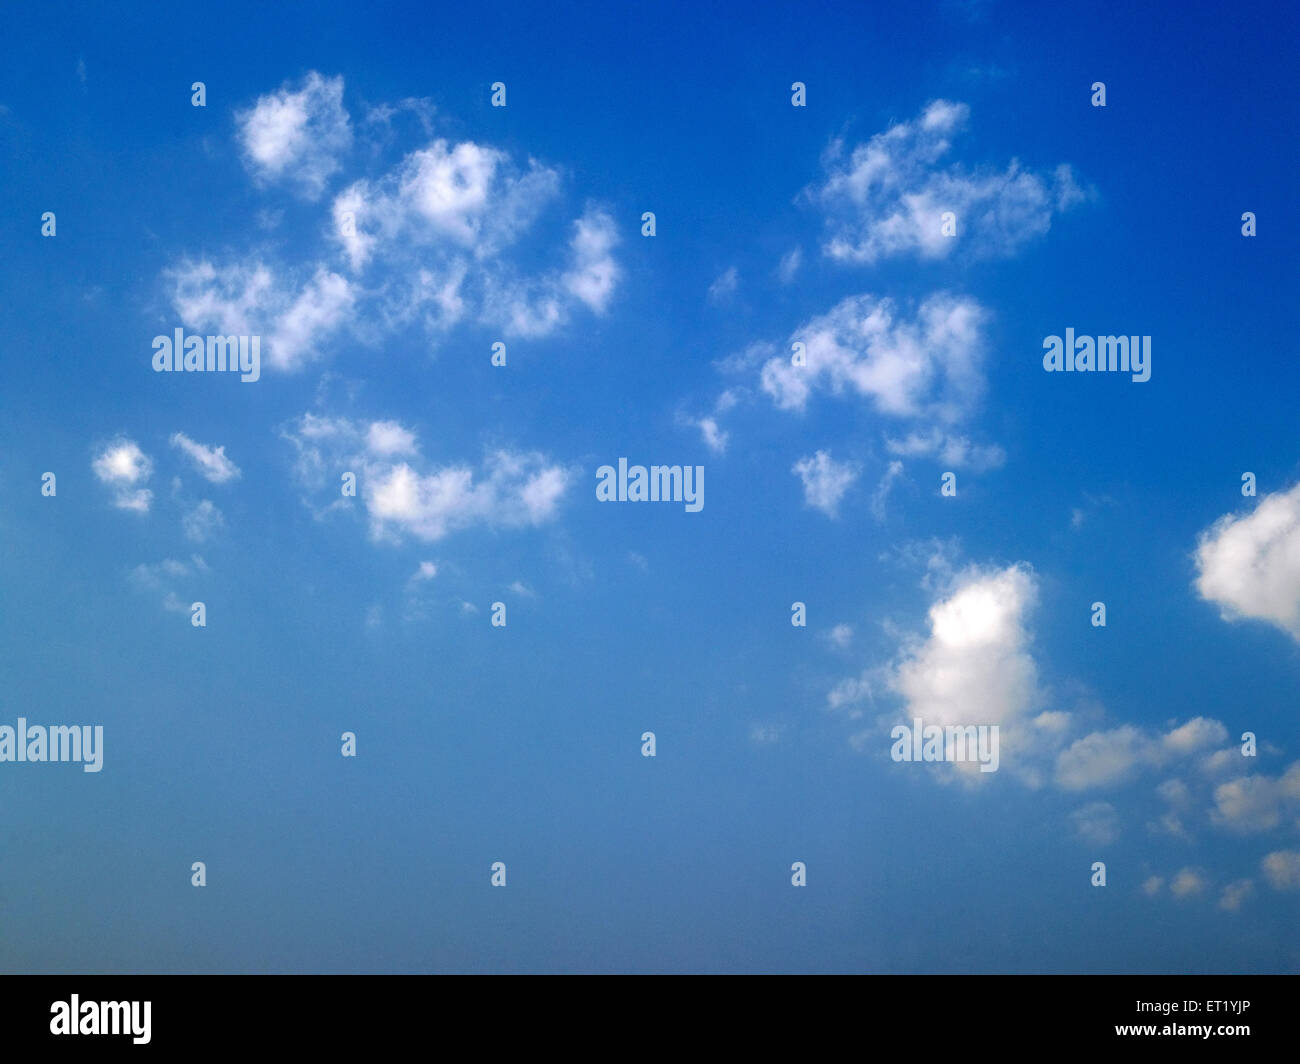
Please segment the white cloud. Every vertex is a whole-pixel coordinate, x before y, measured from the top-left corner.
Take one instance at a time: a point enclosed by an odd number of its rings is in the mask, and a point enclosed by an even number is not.
[[[301,289],[286,309],[278,316],[269,343],[268,360],[273,368],[291,370],[319,357],[318,338],[328,337],[349,320],[353,311],[355,296],[350,283],[342,277],[321,267]]]
[[[800,247],[795,247],[782,257],[777,268],[777,275],[782,284],[789,284],[793,282],[802,264],[802,251]]]
[[[860,474],[860,468],[850,463],[836,463],[828,452],[818,450],[814,456],[800,459],[792,468],[792,472],[800,477],[804,489],[805,505],[818,509],[831,518],[837,517],[839,504],[850,487]]]
[[[574,220],[567,246],[554,266],[530,275],[522,272],[505,256],[562,190],[562,171],[530,158],[520,165],[505,151],[486,144],[435,138],[378,174],[354,180],[335,195],[323,220],[336,245],[331,260],[310,257],[278,264],[253,251],[234,261],[185,261],[165,273],[173,306],[191,331],[262,336],[262,354],[274,369],[293,370],[321,357],[347,326],[366,344],[419,329],[436,338],[465,318],[475,318],[504,337],[541,337],[564,325],[577,309],[600,315],[607,310],[623,274],[613,250],[619,242],[618,228],[610,214],[594,205]],[[347,114],[342,105],[342,80],[311,73],[300,87],[285,86],[239,116],[238,137],[250,170],[260,180],[292,180],[312,199],[319,198],[352,138]],[[425,100],[373,107],[366,136],[392,137],[391,117],[400,109],[414,111],[428,134],[432,111]],[[279,240],[279,247],[310,245],[314,232],[304,241]]]
[[[450,148],[447,141],[439,139],[424,149],[415,152],[406,159],[399,179],[404,201],[426,221],[435,232],[470,247],[480,235],[489,203],[489,189],[506,159],[503,152],[471,142],[461,142]]]
[[[617,230],[612,218],[602,211],[590,211],[574,223],[574,233],[570,246],[572,266],[562,279],[563,288],[598,314],[604,313],[622,271],[613,258],[612,251],[619,241]]]
[[[609,213],[593,206],[573,222],[566,266],[529,277],[518,276],[501,255],[527,231],[561,190],[561,172],[530,159],[526,168],[516,165],[508,153],[485,144],[439,140],[409,154],[395,169],[377,179],[356,181],[336,197],[332,207],[333,232],[356,274],[377,263],[387,270],[379,289],[385,328],[396,329],[420,318],[430,331],[444,330],[472,310],[507,336],[539,337],[554,331],[578,305],[601,315],[607,308],[623,272],[612,252],[619,242],[618,229]]]
[[[852,626],[844,623],[841,623],[834,626],[827,634],[828,641],[834,646],[840,649],[846,648],[850,643],[854,634]]]
[[[982,471],[1002,465],[1006,454],[1000,446],[975,442],[957,429],[977,412],[987,387],[984,369],[987,348],[986,327],[992,315],[977,300],[942,290],[929,295],[914,309],[867,293],[845,298],[825,313],[807,320],[792,332],[784,346],[760,341],[715,364],[723,373],[757,375],[758,390],[779,410],[804,413],[815,396],[863,400],[871,411],[899,423],[904,430],[902,437],[886,436],[885,445],[891,455],[935,457],[951,469],[965,468]],[[707,441],[727,440],[719,419],[722,403],[708,419],[687,419],[700,427]],[[736,401],[751,394],[748,388],[736,387],[722,393]],[[796,344],[803,345],[802,358],[796,364]],[[883,514],[883,496],[874,509]]]
[[[1239,911],[1245,900],[1254,892],[1254,882],[1249,879],[1239,879],[1225,886],[1218,904],[1221,909],[1234,912]]]
[[[806,345],[806,366],[794,366],[789,357],[772,357],[760,371],[761,388],[781,410],[804,410],[813,391],[822,390],[837,396],[847,393],[867,400],[877,412],[898,418],[927,418],[949,425],[969,416],[985,389],[982,367],[985,343],[982,329],[989,315],[975,300],[941,292],[927,297],[913,318],[900,314],[892,300],[863,295],[846,298],[827,313],[804,324],[790,338]]]
[[[965,126],[970,110],[965,104],[936,99],[914,121],[898,123],[846,154],[843,142],[833,141],[823,159],[827,172],[825,183],[804,193],[826,211],[828,238],[823,253],[838,260],[868,265],[888,256],[911,253],[927,259],[943,258],[959,248],[978,258],[1006,257],[1049,230],[1053,216],[1086,197],[1067,165],[1060,165],[1050,174],[1038,174],[1013,159],[1004,170],[983,167],[969,171],[959,166],[937,169],[940,160],[950,152],[952,138]],[[943,235],[944,212],[956,215],[956,237]]]
[[[287,181],[294,185],[309,199],[318,199],[324,191],[327,180],[340,166],[339,157],[350,149],[352,136],[348,115],[342,104],[343,77],[325,78],[313,71],[306,76],[298,89],[290,89],[288,82],[278,91],[259,97],[255,106],[237,114],[238,135],[246,167],[261,181]]]
[[[719,454],[725,453],[729,437],[728,432],[721,428],[718,418],[723,414],[739,404],[747,391],[742,388],[727,388],[719,395],[711,415],[696,418],[679,412],[677,422],[698,428],[705,443],[712,452]]]
[[[1191,806],[1191,791],[1185,782],[1175,777],[1162,782],[1155,790],[1157,795],[1168,807],[1156,820],[1148,824],[1148,829],[1157,834],[1164,834],[1190,841],[1191,836],[1184,825],[1181,814]]]
[[[696,422],[705,443],[714,453],[724,453],[730,435],[720,428],[715,418],[711,417],[703,417]]]
[[[1209,744],[1226,738],[1226,730],[1220,722],[1198,717],[1163,734],[1152,734],[1132,725],[1124,725],[1108,730],[1094,732],[1075,741],[1058,755],[1056,766],[1056,781],[1064,790],[1078,790],[1117,785],[1128,781],[1144,769],[1162,766],[1172,760],[1191,756]]]
[[[1170,881],[1170,891],[1177,898],[1191,897],[1204,892],[1209,885],[1203,870],[1187,867],[1177,872]]]
[[[149,489],[138,486],[148,481],[153,471],[152,461],[134,441],[120,437],[105,446],[93,460],[92,468],[97,477],[113,490],[114,506],[143,513],[149,511],[153,494]]]
[[[531,159],[526,170],[515,166],[507,152],[469,140],[453,144],[441,138],[408,154],[394,169],[375,180],[362,179],[349,186],[333,202],[334,234],[347,252],[354,272],[362,270],[379,250],[390,254],[396,247],[410,245],[433,250],[448,244],[481,259],[497,254],[531,225],[543,207],[559,193],[560,173]]]
[[[1280,891],[1300,890],[1300,851],[1275,851],[1265,856],[1261,862],[1261,869],[1265,877],[1273,888]]]
[[[492,527],[535,527],[555,519],[560,501],[574,479],[572,471],[537,454],[499,449],[489,452],[477,468],[469,464],[427,465],[418,458],[418,441],[413,433],[390,421],[355,423],[343,418],[333,419],[307,413],[281,432],[298,450],[297,473],[305,488],[312,492],[337,491],[336,470],[356,471],[373,538],[380,539],[409,535],[426,542],[437,541],[452,532],[477,525]],[[400,447],[402,456],[385,448]]]
[[[377,421],[371,423],[367,431],[367,449],[370,454],[381,457],[414,455],[417,451],[415,434],[394,421]]]
[[[733,265],[717,277],[710,285],[707,293],[709,301],[718,304],[726,303],[735,295],[739,286],[739,277],[737,268]]]
[[[861,717],[861,710],[855,707],[872,699],[875,686],[873,674],[874,670],[869,669],[862,672],[860,676],[841,680],[828,694],[828,707],[833,710],[849,708],[849,716],[855,719]]]
[[[1090,844],[1103,846],[1113,843],[1119,834],[1118,818],[1115,808],[1108,802],[1095,802],[1081,808],[1072,813],[1070,819],[1079,837]]]
[[[1026,620],[1037,598],[1036,577],[1027,565],[1014,565],[1001,569],[970,568],[952,580],[951,585],[929,609],[929,635],[923,639],[904,639],[898,662],[885,670],[887,684],[904,702],[903,708],[884,723],[920,718],[926,726],[998,725],[1001,765],[1037,786],[1037,772],[1028,761],[1041,745],[1056,743],[1055,728],[1041,726],[1031,715],[1040,699],[1036,664],[1029,650],[1031,639]],[[975,761],[956,765],[967,779],[988,779]]]
[[[1162,887],[1164,882],[1163,878],[1158,876],[1151,876],[1142,883],[1141,890],[1149,897],[1153,897],[1158,894]]]
[[[968,468],[978,472],[1000,467],[1005,461],[1005,451],[999,445],[980,445],[972,443],[966,436],[949,433],[934,427],[927,432],[913,432],[901,439],[886,438],[886,448],[890,453],[906,456],[933,456],[945,467],[954,470]]]
[[[152,462],[133,441],[120,438],[109,445],[94,459],[93,468],[100,480],[106,483],[131,485],[148,479],[152,473]]]
[[[1300,801],[1300,761],[1296,761],[1279,778],[1262,775],[1243,776],[1218,785],[1213,792],[1215,807],[1211,813],[1211,819],[1220,826],[1242,833],[1252,833],[1270,830],[1280,823],[1285,811]]]
[[[132,570],[132,577],[147,587],[160,587],[165,578],[177,578],[190,575],[196,570],[206,570],[206,564],[196,564],[202,561],[196,557],[195,562],[191,563],[169,558],[156,563],[141,563]]]
[[[262,354],[270,367],[290,372],[319,357],[321,345],[354,317],[356,294],[348,280],[320,266],[299,285],[278,276],[264,264],[216,266],[206,260],[184,262],[165,273],[171,285],[171,301],[184,326],[196,332],[210,331],[222,335],[262,335]]]
[[[434,579],[438,571],[437,566],[434,562],[426,560],[420,562],[416,570],[410,578],[410,583],[419,583]]]
[[[220,510],[209,499],[201,501],[182,518],[183,531],[187,538],[194,542],[202,543],[211,538],[224,524],[224,519]]]
[[[1300,642],[1300,483],[1287,491],[1265,495],[1251,513],[1244,515],[1226,514],[1200,535],[1195,555],[1198,574],[1195,585],[1201,597],[1218,605],[1225,620],[1256,619],[1271,623]]]
[[[1213,776],[1222,775],[1229,771],[1240,767],[1242,760],[1241,748],[1234,747],[1217,751],[1200,760],[1201,770],[1207,775]]]
[[[137,565],[130,573],[131,580],[142,589],[164,592],[162,607],[171,612],[189,612],[190,604],[176,593],[174,586],[177,581],[190,582],[199,575],[208,573],[210,568],[201,556],[194,554],[189,562],[168,558],[156,563]]]
[[[886,514],[886,504],[894,483],[903,473],[904,469],[903,462],[896,460],[891,460],[888,464],[886,470],[872,495],[871,504],[871,510],[877,520],[884,521]]]
[[[191,459],[200,473],[211,482],[220,484],[239,477],[241,470],[224,454],[224,446],[210,447],[198,443],[179,431],[170,438],[171,445],[180,449]]]
[[[995,571],[969,570],[960,577],[950,594],[933,605],[929,612],[930,634],[897,668],[893,685],[907,699],[907,715],[935,724],[1008,723],[1020,717],[1029,709],[1035,695],[1037,668],[1028,651],[1029,635],[1024,623],[1037,595],[1036,580],[1028,566],[1018,565]]]
[[[421,474],[404,462],[368,478],[364,496],[374,536],[381,537],[392,532],[409,533],[426,542],[440,539],[450,532],[476,524],[514,526],[539,525],[552,517],[568,480],[564,469],[544,465],[540,455],[516,455],[500,450],[488,456],[483,470],[477,471],[466,465],[448,466]]]
[[[1198,752],[1209,746],[1220,744],[1226,740],[1228,735],[1226,727],[1219,721],[1202,717],[1197,717],[1175,728],[1162,737],[1163,744],[1171,753],[1181,756],[1187,756]]]
[[[830,709],[850,708],[852,718],[863,715],[858,706],[886,688],[902,698],[902,710],[876,720],[876,732],[863,732],[851,740],[860,747],[880,739],[900,720],[940,726],[998,725],[1001,766],[1033,789],[1050,781],[1066,793],[1120,785],[1146,770],[1200,761],[1205,750],[1227,739],[1227,729],[1217,720],[1199,717],[1154,732],[1129,724],[1095,730],[1076,738],[1079,722],[1100,717],[1103,711],[1084,696],[1076,695],[1076,709],[1042,708],[1049,699],[1059,697],[1049,688],[1040,688],[1028,619],[1037,598],[1037,578],[1025,562],[999,569],[974,566],[955,573],[948,558],[956,548],[935,541],[912,544],[901,553],[908,564],[927,567],[922,585],[937,596],[929,612],[929,634],[925,637],[902,635],[896,663],[841,681],[827,696]],[[1163,819],[1152,823],[1150,830],[1188,837],[1178,814],[1187,809],[1192,795],[1186,783],[1176,778],[1163,781],[1156,792],[1169,808]],[[1105,803],[1094,803],[1077,811],[1076,829],[1096,843],[1107,835]],[[1273,786],[1287,800],[1300,795],[1299,763]]]

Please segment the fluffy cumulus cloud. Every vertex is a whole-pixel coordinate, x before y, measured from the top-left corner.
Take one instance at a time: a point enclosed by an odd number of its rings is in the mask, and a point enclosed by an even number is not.
[[[840,463],[831,458],[829,452],[819,450],[812,456],[800,459],[791,469],[800,479],[804,489],[805,505],[819,510],[831,518],[837,517],[839,505],[845,494],[860,474],[859,467],[851,463]]]
[[[326,233],[324,253],[291,262],[252,248],[235,260],[185,259],[164,274],[170,300],[183,325],[196,332],[260,336],[269,368],[289,372],[324,356],[347,332],[368,345],[418,328],[434,339],[459,322],[473,319],[507,337],[541,337],[565,325],[575,313],[605,314],[623,275],[615,250],[621,239],[611,215],[593,203],[572,221],[558,249],[515,248],[560,196],[564,182],[561,171],[531,158],[521,162],[502,149],[473,141],[434,137],[385,168],[341,186],[301,247],[314,244],[319,229]],[[340,170],[352,140],[341,80],[312,73],[298,86],[286,86],[237,116],[239,140],[249,169],[260,182],[289,181],[311,200],[321,199],[330,178]],[[362,122],[363,136],[391,136],[390,122]],[[431,129],[431,111],[420,109],[426,137]],[[550,263],[524,271],[519,261]]]
[[[570,245],[571,264],[560,280],[565,290],[595,313],[604,313],[620,276],[620,269],[611,253],[619,241],[613,218],[601,211],[591,211],[575,221]]]
[[[291,372],[321,356],[322,345],[353,320],[357,295],[350,281],[322,266],[303,274],[276,270],[259,261],[218,266],[206,260],[185,261],[165,272],[172,303],[184,326],[194,331],[230,335],[262,336],[262,354],[271,368]]]
[[[971,568],[953,577],[948,588],[929,610],[929,634],[924,637],[904,637],[897,660],[879,671],[879,683],[902,702],[901,710],[877,722],[885,726],[920,718],[925,726],[998,725],[1001,764],[1034,786],[1040,782],[1033,763],[1042,744],[1055,742],[1056,722],[1047,714],[1038,712],[1041,696],[1027,621],[1037,597],[1037,580],[1028,565],[1014,565],[999,569]],[[831,694],[831,708],[836,708],[873,691],[870,669],[856,681],[844,681]],[[965,771],[960,775],[973,781],[990,779],[995,773],[980,773],[976,761],[954,766]],[[854,742],[861,747],[866,736],[859,735]]]
[[[561,195],[561,172],[531,159],[523,166],[504,151],[476,142],[439,139],[411,153],[387,175],[354,182],[333,201],[332,230],[354,276],[379,272],[380,315],[391,328],[417,322],[435,333],[472,314],[509,336],[538,337],[564,324],[577,307],[599,315],[607,309],[622,274],[613,251],[620,240],[612,217],[594,204],[572,223],[563,260],[541,274],[523,275],[505,259],[505,252],[525,236],[546,208]]]
[[[1029,636],[1025,626],[1026,617],[1036,598],[1036,580],[1028,566],[1013,566],[997,571],[972,570],[960,577],[954,590],[929,609],[929,636],[902,659],[893,676],[893,686],[906,699],[906,714],[939,725],[975,723],[1005,724],[1023,716],[1030,709],[1036,690],[1037,668],[1028,650]]]
[[[475,526],[510,528],[540,526],[553,520],[575,473],[537,453],[498,449],[487,452],[482,462],[435,465],[420,459],[416,434],[393,421],[361,423],[342,418],[329,418],[307,413],[281,431],[297,450],[297,472],[306,491],[317,493],[338,493],[336,478],[341,470],[355,471],[360,496],[370,521],[371,536],[377,539],[399,539],[407,535],[426,542],[439,540],[451,533]]]
[[[403,456],[417,454],[416,435],[396,421],[376,421],[371,423],[366,431],[366,448],[369,453],[379,457]]]
[[[226,456],[224,446],[210,447],[196,442],[183,433],[177,432],[170,439],[171,445],[181,450],[193,463],[198,471],[208,480],[213,483],[225,483],[240,476],[240,470],[236,464]]]
[[[890,256],[912,253],[926,259],[940,259],[961,248],[978,257],[1006,257],[1047,232],[1054,217],[1087,197],[1068,165],[1061,164],[1049,173],[1039,173],[1012,159],[1004,168],[941,166],[969,118],[968,105],[936,99],[911,121],[898,123],[850,151],[841,139],[832,142],[822,160],[827,173],[824,182],[805,191],[805,196],[826,213],[827,237],[823,250],[830,258],[867,265]],[[945,235],[945,212],[954,214],[955,236]]]
[[[453,143],[441,138],[410,153],[390,171],[374,179],[358,179],[339,194],[332,203],[332,229],[354,272],[360,272],[374,259],[386,258],[398,245],[418,247],[426,252],[452,249],[484,260],[515,241],[534,221],[542,209],[560,193],[560,173],[531,159],[526,167],[518,167],[504,151],[470,141]]]
[[[1224,515],[1201,535],[1194,555],[1197,569],[1196,589],[1202,598],[1218,605],[1225,620],[1253,619],[1268,622],[1300,642],[1300,483],[1285,491],[1263,496],[1253,511],[1244,515]]]
[[[1102,711],[1082,698],[1072,710],[1051,704],[1061,697],[1041,684],[1029,621],[1038,594],[1037,576],[1022,562],[1002,568],[974,566],[955,573],[942,555],[929,561],[926,582],[936,596],[928,613],[928,635],[902,636],[894,662],[868,669],[835,685],[828,694],[828,707],[860,719],[864,705],[891,693],[902,704],[898,711],[878,718],[875,730],[853,736],[854,745],[884,744],[883,735],[895,724],[920,718],[925,726],[998,725],[1001,768],[1035,789],[1050,783],[1066,793],[1123,786],[1144,773],[1197,763],[1229,739],[1223,723],[1203,716],[1153,729],[1126,724],[1084,732],[1081,724]],[[1164,821],[1155,821],[1151,830],[1186,837],[1181,818],[1192,804],[1191,790],[1180,778],[1163,781],[1156,792],[1168,809]],[[1117,833],[1117,816],[1107,803],[1096,802],[1077,811],[1072,820],[1079,835],[1096,843]],[[1267,785],[1269,798],[1285,812],[1285,803],[1300,792],[1300,765]],[[971,771],[972,780],[994,776]]]
[[[1261,862],[1261,870],[1268,883],[1275,889],[1281,891],[1293,891],[1300,890],[1300,851],[1275,851],[1265,856]]]
[[[1128,724],[1107,730],[1095,731],[1074,741],[1058,755],[1056,762],[1056,781],[1064,790],[1077,791],[1126,783],[1142,770],[1159,768],[1180,759],[1190,757],[1226,740],[1228,732],[1220,721],[1197,717],[1164,733],[1153,732]],[[1172,794],[1172,788],[1166,788],[1164,795]]]
[[[1237,777],[1217,785],[1213,792],[1214,807],[1211,814],[1212,821],[1217,825],[1238,833],[1256,833],[1270,830],[1276,827],[1287,817],[1300,811],[1300,760],[1289,766],[1280,776],[1274,777],[1262,774]]]
[[[1209,882],[1202,870],[1195,868],[1188,867],[1180,870],[1172,877],[1169,884],[1171,893],[1178,899],[1194,897],[1204,892],[1209,887]]]
[[[99,450],[92,462],[92,469],[99,480],[110,487],[113,493],[114,505],[120,508],[142,513],[148,512],[152,501],[152,491],[142,486],[152,477],[153,463],[134,441],[120,436]]]
[[[245,165],[256,178],[265,182],[284,182],[292,185],[309,199],[317,199],[323,194],[328,180],[340,167],[340,158],[352,145],[352,133],[348,115],[342,104],[343,77],[326,78],[312,71],[295,88],[286,83],[280,90],[260,97],[254,106],[236,114],[237,134]]]
[[[781,410],[803,410],[814,392],[861,397],[880,413],[899,418],[926,418],[950,425],[968,416],[983,394],[984,327],[989,314],[973,299],[943,292],[930,295],[910,317],[890,300],[861,295],[847,298],[825,314],[810,320],[792,334],[791,341],[805,344],[806,364],[799,367],[787,356],[768,359],[760,373],[761,388]]]

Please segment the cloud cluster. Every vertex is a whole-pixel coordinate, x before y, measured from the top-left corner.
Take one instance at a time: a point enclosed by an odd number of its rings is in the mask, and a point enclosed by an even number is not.
[[[828,312],[804,323],[790,338],[805,345],[806,365],[795,365],[789,356],[770,358],[760,369],[760,386],[780,410],[802,411],[816,391],[865,399],[877,412],[897,418],[931,419],[947,425],[969,416],[983,394],[984,327],[990,315],[976,300],[941,291],[926,298],[911,316],[891,301],[865,294],[846,298]]]
[[[356,476],[359,496],[369,518],[371,536],[376,539],[398,539],[408,535],[425,542],[438,541],[453,532],[476,526],[499,528],[539,526],[556,518],[561,500],[574,479],[575,472],[536,453],[497,449],[489,451],[477,467],[464,462],[437,466],[420,457],[417,435],[394,421],[358,422],[306,413],[284,428],[280,434],[297,448],[297,474],[307,491],[338,494],[341,474],[352,471]],[[339,497],[330,508],[347,504]]]
[[[604,314],[623,274],[614,252],[620,238],[610,214],[591,204],[569,226],[565,245],[548,268],[524,272],[509,253],[562,193],[562,172],[532,159],[520,164],[502,149],[477,142],[436,137],[377,174],[354,179],[334,195],[320,226],[328,236],[324,253],[281,263],[271,251],[250,249],[236,259],[185,258],[163,274],[170,301],[184,326],[194,331],[263,336],[263,354],[272,370],[293,371],[321,356],[348,331],[367,344],[416,326],[435,338],[462,320],[476,320],[508,337],[541,337],[564,325],[577,310]],[[325,196],[353,142],[350,121],[342,102],[343,80],[312,73],[298,87],[287,84],[237,115],[238,135],[246,164],[258,183],[288,183],[313,202]],[[366,131],[388,133],[386,121],[362,123]],[[426,107],[418,112],[427,125],[431,119]],[[315,231],[298,244],[315,244]]]
[[[1218,825],[1237,832],[1248,833],[1267,831],[1279,825],[1285,816],[1300,813],[1300,760],[1289,766],[1283,774],[1277,777],[1259,774],[1234,778],[1216,786],[1213,794],[1214,804],[1211,819]]]
[[[901,634],[894,662],[868,669],[835,685],[828,694],[828,707],[861,717],[860,705],[890,693],[900,703],[897,711],[878,718],[875,730],[853,736],[855,746],[878,742],[893,724],[920,718],[926,726],[998,724],[1003,768],[1032,788],[1051,783],[1065,793],[1123,786],[1144,773],[1199,762],[1204,769],[1218,771],[1238,752],[1224,748],[1230,734],[1222,722],[1201,716],[1153,730],[1128,723],[1084,732],[1080,725],[1098,710],[1065,710],[1052,705],[1059,697],[1041,685],[1029,619],[1038,597],[1038,578],[1025,562],[999,568],[972,566],[955,573],[942,557],[938,559],[939,584],[934,582],[935,561],[927,581],[936,595],[928,613],[928,633],[922,636]],[[1300,796],[1300,764],[1277,781],[1258,777],[1221,784],[1219,822],[1244,821],[1262,806],[1272,811],[1273,824],[1289,799]],[[1177,778],[1164,781],[1156,791],[1169,809],[1152,830],[1187,837],[1181,818],[1192,801],[1187,785]],[[1118,832],[1112,811],[1095,802],[1074,815],[1076,831],[1095,842]],[[971,780],[987,780],[990,775],[971,772]]]
[[[841,139],[831,143],[822,161],[827,172],[824,183],[806,190],[805,197],[825,210],[828,236],[822,250],[833,259],[869,265],[889,256],[911,253],[927,259],[941,259],[961,247],[977,258],[1008,257],[1049,230],[1053,217],[1088,197],[1065,163],[1049,174],[1036,173],[1013,159],[1005,168],[937,168],[952,147],[952,140],[965,126],[970,112],[966,104],[936,99],[911,121],[898,123],[849,151]],[[954,214],[955,236],[945,235],[945,212]]]
[[[1227,730],[1221,722],[1207,718],[1197,717],[1164,733],[1156,733],[1128,724],[1107,730],[1095,731],[1076,740],[1059,754],[1056,761],[1055,776],[1057,784],[1064,790],[1076,791],[1121,784],[1133,778],[1141,769],[1161,767],[1173,761],[1200,753],[1227,740]]]

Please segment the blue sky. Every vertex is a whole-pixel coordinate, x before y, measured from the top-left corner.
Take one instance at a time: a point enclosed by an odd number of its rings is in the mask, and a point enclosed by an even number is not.
[[[0,86],[4,256],[0,259],[1,723],[103,725],[104,767],[0,762],[0,967],[8,971],[400,972],[433,971],[1296,972],[1300,871],[1300,437],[1287,307],[1296,292],[1294,6],[1240,4],[1229,21],[1211,5],[1052,9],[1004,4],[556,7],[504,3],[472,15],[415,4],[108,10],[91,4],[8,12]],[[943,724],[998,724],[1003,749],[996,773],[890,760],[891,726],[918,717]],[[598,502],[595,471],[618,461],[704,467],[704,506]],[[261,378],[152,371],[155,335],[260,335]],[[1151,336],[1151,376],[1044,372],[1044,339],[1064,333]]]

